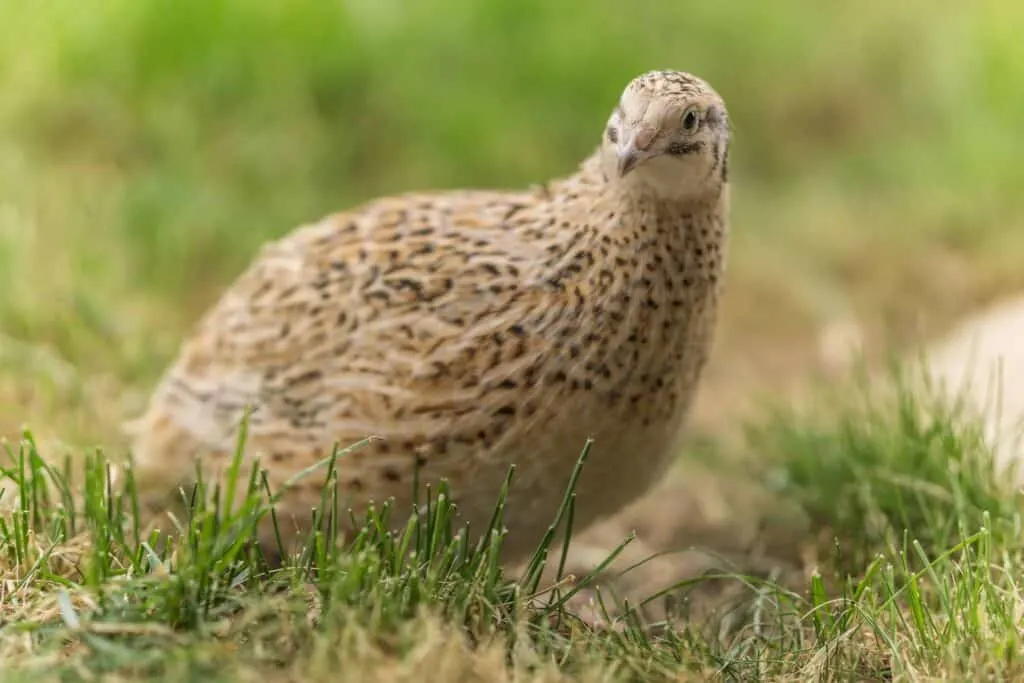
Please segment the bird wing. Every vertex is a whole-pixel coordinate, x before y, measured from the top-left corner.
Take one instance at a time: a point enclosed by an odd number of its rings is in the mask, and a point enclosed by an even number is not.
[[[249,434],[255,436],[331,441],[385,431],[421,435],[433,427],[440,412],[473,405],[496,362],[505,360],[503,372],[512,372],[530,344],[523,329],[508,322],[516,319],[515,309],[534,307],[539,293],[528,286],[529,270],[543,255],[543,240],[521,238],[524,232],[543,224],[547,211],[539,191],[520,193],[476,192],[410,195],[374,201],[353,211],[335,214],[265,246],[251,265],[204,316],[155,391],[149,411],[175,423],[198,441],[227,449],[235,440],[239,421],[249,410]],[[508,335],[509,348],[493,350],[495,335]],[[484,357],[485,338],[491,357]]]

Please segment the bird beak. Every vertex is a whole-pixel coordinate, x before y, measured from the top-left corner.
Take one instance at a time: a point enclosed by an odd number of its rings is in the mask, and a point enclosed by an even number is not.
[[[623,178],[635,168],[640,160],[640,153],[631,142],[630,143],[620,147],[617,151],[617,168],[619,177]]]
[[[652,129],[645,127],[636,132],[633,136],[623,140],[617,148],[617,168],[620,179],[624,177],[632,171],[640,164],[651,156],[650,149],[656,132]]]

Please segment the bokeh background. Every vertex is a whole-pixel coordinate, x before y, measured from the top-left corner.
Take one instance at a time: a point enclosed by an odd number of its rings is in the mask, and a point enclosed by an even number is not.
[[[1011,0],[826,3],[809,0],[720,0],[700,3],[593,0],[343,0],[4,0],[0,5],[0,432],[12,436],[23,426],[70,443],[118,448],[118,424],[137,410],[189,327],[265,242],[305,222],[370,198],[407,190],[467,186],[515,187],[567,173],[595,147],[610,109],[629,78],[654,67],[689,70],[709,80],[727,100],[734,123],[734,238],[719,342],[696,422],[711,432],[731,429],[741,404],[794,388],[828,365],[822,345],[830,330],[854,330],[869,355],[914,344],[940,332],[975,307],[1024,285],[1024,4]]]

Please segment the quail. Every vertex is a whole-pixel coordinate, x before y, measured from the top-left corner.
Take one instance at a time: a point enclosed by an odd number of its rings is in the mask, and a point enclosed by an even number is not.
[[[235,453],[240,422],[247,419],[246,460],[258,459],[274,489],[333,450],[374,435],[377,439],[337,460],[335,467],[338,499],[358,514],[370,504],[393,500],[392,519],[403,526],[414,506],[415,486],[447,479],[460,520],[476,530],[487,528],[511,464],[517,467],[504,512],[504,556],[512,563],[528,555],[551,524],[583,445],[592,439],[588,459],[577,484],[574,517],[577,530],[617,511],[658,482],[678,453],[687,415],[712,344],[728,234],[730,122],[724,102],[707,82],[688,73],[660,69],[630,80],[601,132],[600,144],[571,174],[522,191],[466,190],[411,193],[377,199],[298,228],[261,249],[256,258],[200,320],[130,429],[135,476],[144,494],[159,497],[193,481],[197,463],[207,478],[222,476]],[[283,493],[274,512],[290,548],[309,531],[327,479],[320,469]]]

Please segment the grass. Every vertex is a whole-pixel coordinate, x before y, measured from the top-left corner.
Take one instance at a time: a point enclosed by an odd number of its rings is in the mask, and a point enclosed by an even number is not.
[[[869,355],[912,344],[980,304],[1024,285],[1018,257],[1024,247],[1024,175],[1017,150],[1024,149],[1024,9],[1012,0],[981,0],[969,6],[873,0],[843,7],[804,0],[634,4],[597,0],[396,3],[383,0],[318,1],[168,0],[9,0],[0,5],[0,429],[9,441],[0,547],[0,680],[336,680],[463,680],[954,680],[1019,678],[1020,505],[971,421],[904,387],[886,400],[851,392],[808,413],[793,413],[773,399],[740,440],[737,426],[754,396],[804,384],[817,370],[817,336],[823,326],[852,316],[865,328]],[[375,517],[344,551],[320,536],[281,571],[270,571],[249,541],[254,520],[267,512],[267,490],[238,473],[252,494],[240,510],[221,509],[217,490],[198,491],[187,516],[154,539],[140,526],[130,490],[110,486],[107,459],[123,455],[120,422],[133,415],[196,318],[265,241],[303,222],[377,195],[430,187],[523,185],[566,172],[594,146],[611,104],[628,77],[661,65],[706,76],[726,98],[736,128],[734,238],[719,340],[698,409],[699,451],[716,467],[735,457],[744,474],[808,520],[796,577],[701,576],[670,592],[679,604],[725,582],[731,597],[708,616],[595,631],[564,610],[568,583],[548,592],[561,547],[544,550],[525,579],[498,572],[494,547],[467,547],[444,527],[448,509],[435,490],[430,514],[398,537],[383,534]],[[731,512],[739,519],[756,513],[740,501]],[[324,524],[340,513],[324,498]]]
[[[778,485],[812,517],[822,540],[820,563],[798,586],[727,573],[694,579],[669,589],[679,595],[708,581],[727,581],[739,588],[738,600],[708,619],[644,623],[626,604],[611,630],[582,623],[564,605],[591,580],[541,582],[544,564],[559,554],[550,534],[519,578],[506,578],[498,561],[504,493],[497,500],[493,524],[475,543],[455,525],[446,489],[424,492],[422,508],[399,533],[388,531],[388,506],[368,511],[357,534],[340,545],[329,532],[341,511],[326,486],[321,512],[326,531],[310,536],[304,551],[271,570],[255,542],[255,526],[273,501],[256,468],[245,478],[239,449],[227,486],[248,485],[248,495],[237,510],[224,507],[231,494],[202,484],[184,494],[187,513],[165,533],[141,527],[129,467],[122,486],[113,486],[110,464],[98,455],[81,462],[81,487],[70,486],[68,472],[51,467],[27,432],[3,472],[17,501],[0,526],[0,654],[10,675],[50,675],[59,680],[327,680],[414,680],[432,665],[439,680],[702,680],[707,676],[732,680],[1012,680],[1024,673],[1020,652],[1021,503],[998,477],[975,426],[942,408],[924,412],[909,392],[900,389],[890,403],[871,404],[824,422],[820,416],[776,416],[751,432],[750,442],[779,470]],[[553,528],[571,528],[572,482]],[[331,471],[348,450],[338,450],[321,465]]]

